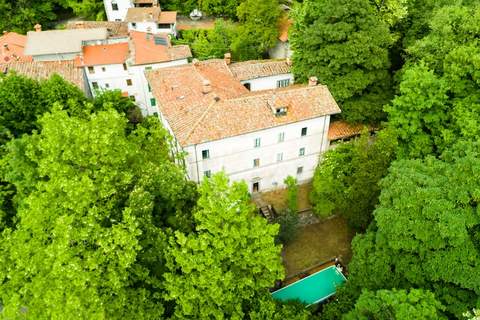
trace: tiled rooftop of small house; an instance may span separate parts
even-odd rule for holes
[[[350,124],[345,121],[341,120],[337,120],[330,123],[328,134],[328,140],[333,141],[337,140],[350,138],[361,134],[362,131],[366,126],[362,124]],[[367,127],[367,130],[372,131],[375,129],[372,127]]]
[[[80,62],[79,66],[89,66],[100,65],[117,64],[121,64],[125,63],[129,56],[129,47],[128,42],[122,42],[120,43],[116,43],[100,45],[92,45],[84,46],[82,56],[78,58]]]
[[[250,92],[237,80],[224,60],[214,59],[182,66],[152,71],[146,74],[154,95],[157,99],[160,110],[167,120],[180,144],[184,146],[225,138],[322,116],[339,113],[340,109],[326,86],[321,85],[313,86],[295,86],[274,90]],[[280,101],[287,110],[286,115],[276,116],[274,109]]]
[[[258,78],[272,76],[274,75],[287,74],[291,72],[291,67],[289,63],[285,60],[250,60],[252,61],[239,62],[230,64],[229,67],[233,74],[236,79],[240,81],[246,80],[250,80]]]
[[[177,16],[177,11],[162,11],[157,5],[152,7],[141,7],[129,8],[126,15],[125,20],[127,22],[154,22],[164,24],[175,24]]]
[[[49,78],[54,74],[60,75],[61,77],[77,86],[82,90],[85,91],[85,83],[83,71],[75,66],[74,61],[37,62],[32,61],[30,62],[13,62],[6,64],[0,64],[0,72],[5,73],[13,71],[21,75],[40,80]]]
[[[130,32],[131,42],[130,50],[133,57],[133,63],[137,65],[171,61],[186,59],[192,56],[190,49],[188,45],[180,45],[172,46],[168,34],[154,34],[156,35],[142,32],[132,31]]]
[[[106,28],[108,32],[108,37],[123,37],[128,36],[128,23],[123,21],[71,21],[66,24],[66,29],[87,29]]]
[[[6,63],[14,61],[31,61],[33,57],[24,55],[24,51],[27,40],[26,36],[13,32],[4,32],[0,39],[0,63]]]

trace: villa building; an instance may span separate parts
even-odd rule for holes
[[[341,112],[333,97],[326,86],[317,84],[316,78],[311,77],[309,85],[290,85],[293,81],[286,61],[263,61],[231,63],[230,56],[226,55],[225,59],[215,59],[154,71],[150,71],[146,73],[149,84],[157,101],[161,120],[174,137],[177,149],[186,152],[185,166],[189,178],[197,182],[222,170],[234,181],[245,180],[249,186],[250,192],[266,191],[276,187],[282,187],[284,179],[290,175],[296,177],[300,183],[312,179],[321,154],[328,149],[328,133],[330,116]]]

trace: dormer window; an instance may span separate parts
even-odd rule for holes
[[[279,107],[275,108],[275,116],[283,116],[287,114],[287,112],[288,108],[286,107]]]

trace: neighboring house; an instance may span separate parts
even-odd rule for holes
[[[71,21],[66,24],[66,29],[91,29],[106,28],[108,33],[109,38],[121,37],[125,37],[129,35],[128,28],[128,22],[104,21]]]
[[[149,32],[154,34],[161,33],[165,33],[177,36],[176,23],[177,12],[173,11],[162,11],[160,7],[156,6],[151,7],[137,7],[128,9],[127,14],[124,21],[127,22],[129,30],[134,30],[142,32]]]
[[[32,61],[32,57],[24,55],[24,49],[27,41],[27,37],[23,35],[13,32],[6,32],[6,30],[0,38],[0,63],[7,63],[17,61],[22,61],[20,62],[28,61]]]
[[[0,64],[0,72],[4,74],[12,71],[25,76],[38,80],[49,79],[52,75],[56,74],[80,88],[88,97],[90,94],[83,71],[75,66],[74,61],[37,62],[33,61],[17,61],[3,64]]]
[[[281,21],[279,25],[279,35],[276,46],[269,50],[269,54],[270,58],[275,59],[286,59],[291,57],[293,52],[290,48],[289,38],[288,34],[290,28],[293,23],[292,20],[285,17]]]
[[[159,6],[158,0],[103,0],[108,21],[124,21],[128,11],[130,8],[141,7],[148,7]]]
[[[129,97],[136,102],[144,115],[158,114],[157,102],[152,95],[144,74],[145,70],[153,70],[166,67],[187,64],[191,54],[190,48],[185,45],[172,46],[168,35],[153,34],[131,31],[129,37],[104,40],[101,44],[94,40],[91,44],[86,42],[81,55],[77,59],[77,65],[84,68],[90,89],[93,93],[103,90],[120,89],[124,95]]]
[[[41,31],[41,26],[36,24],[35,31],[27,32],[27,39],[24,54],[32,56],[34,61],[50,61],[73,60],[77,56],[82,53],[82,46],[84,41],[93,40],[105,40],[108,36],[107,28],[87,29],[57,30]]]
[[[249,91],[235,76],[228,59],[214,59],[155,71],[147,72],[147,78],[158,102],[161,120],[174,137],[178,149],[187,153],[185,165],[189,179],[197,182],[222,170],[234,181],[245,180],[251,192],[264,191],[284,185],[283,181],[289,175],[296,177],[299,182],[305,182],[312,178],[321,154],[328,149],[328,132],[330,116],[341,112],[333,97],[326,86],[317,85],[316,78],[312,78],[308,86],[295,85],[273,90]],[[262,74],[257,77],[252,74],[251,79],[261,78]]]
[[[362,124],[350,124],[343,120],[337,120],[330,123],[328,138],[330,148],[332,148],[338,143],[342,141],[347,141],[360,135],[365,128],[370,132],[376,131],[376,128],[372,126],[366,126]]]
[[[248,90],[253,91],[272,89],[286,87],[294,83],[294,78],[291,72],[291,64],[285,60],[255,60],[253,61],[248,61],[229,64],[229,67],[235,79],[241,82]]]

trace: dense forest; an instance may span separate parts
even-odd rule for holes
[[[64,319],[412,319],[472,319],[480,306],[480,76],[480,4],[474,0],[306,0],[292,5],[290,39],[293,51],[293,70],[297,82],[305,82],[312,75],[328,86],[342,109],[341,119],[376,127],[378,133],[371,135],[366,129],[359,139],[340,144],[326,153],[316,171],[310,199],[318,216],[342,215],[356,232],[347,283],[328,302],[309,309],[295,302],[285,304],[273,300],[268,291],[284,274],[279,236],[286,224],[269,223],[257,214],[244,183],[230,183],[224,174],[218,173],[198,186],[186,180],[181,155],[172,152],[171,138],[156,118],[143,118],[135,104],[114,90],[88,100],[79,89],[57,76],[39,82],[12,73],[0,76],[0,258],[0,314],[1,318]],[[199,58],[221,57],[228,50],[239,60],[262,58],[274,42],[281,13],[278,1],[228,0],[178,1],[160,1],[166,9],[187,12],[196,6],[220,19],[212,30],[182,35]],[[62,1],[0,1],[3,29],[24,32],[37,22],[52,24],[65,9],[87,18],[102,18],[102,1]]]

